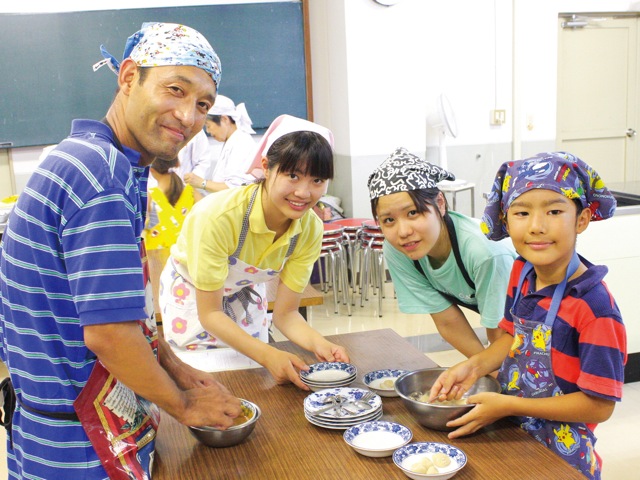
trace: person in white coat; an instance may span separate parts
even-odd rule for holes
[[[190,174],[205,178],[209,178],[212,170],[212,154],[208,137],[204,129],[197,133],[194,137],[178,154],[179,165],[177,173],[180,177],[184,179],[185,175]]]
[[[206,130],[216,140],[224,143],[219,158],[210,177],[204,178],[194,173],[184,175],[185,182],[195,187],[211,192],[215,192],[232,187],[253,183],[256,179],[251,175],[246,173],[254,157],[256,149],[256,143],[251,135],[256,133],[251,127],[252,122],[243,103],[236,105],[230,98],[218,94],[214,106],[209,110],[206,123]]]

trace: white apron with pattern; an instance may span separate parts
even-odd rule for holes
[[[267,314],[266,283],[278,275],[295,248],[298,236],[292,238],[284,259],[278,270],[259,268],[242,261],[238,258],[244,244],[249,228],[249,217],[258,192],[258,187],[252,195],[248,208],[245,213],[238,245],[235,251],[228,259],[229,264],[227,277],[224,284],[223,308],[225,313],[248,334],[267,343],[270,324]],[[198,318],[195,287],[187,271],[186,267],[171,257],[169,261],[172,267],[163,270],[160,280],[160,294],[165,338],[172,346],[189,350],[215,348],[228,346],[222,341],[205,331]]]

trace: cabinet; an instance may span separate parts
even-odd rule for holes
[[[626,328],[628,339],[628,353],[640,352],[640,313],[637,280],[640,270],[640,206],[628,206],[618,208],[614,217],[604,221],[592,222],[584,233],[578,236],[577,252],[592,263],[605,265],[610,269],[604,280],[612,293],[621,311]]]

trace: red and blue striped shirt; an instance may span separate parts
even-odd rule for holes
[[[586,272],[569,282],[554,324],[551,342],[551,356],[553,373],[564,394],[578,391],[615,401],[621,401],[624,378],[624,368],[627,358],[626,330],[616,303],[603,280],[608,270],[606,266],[595,266],[581,257],[581,262],[589,268]],[[539,291],[530,293],[531,285],[535,284],[534,270],[523,283],[520,299],[515,306],[513,301],[521,271],[525,263],[523,258],[519,257],[514,264],[511,274],[505,308],[505,317],[499,326],[512,335],[514,331],[512,308],[515,315],[524,319],[543,323],[550,305],[555,285],[547,286]]]

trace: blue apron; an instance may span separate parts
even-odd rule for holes
[[[514,308],[518,301],[524,280],[534,267],[527,261],[521,273],[511,312],[514,324],[514,341],[508,356],[503,363],[498,375],[503,394],[528,398],[546,398],[563,394],[553,374],[551,355],[551,344],[553,326],[569,279],[575,272],[581,263],[575,253],[568,267],[565,279],[555,288],[551,304],[544,323],[523,319],[515,315]],[[600,466],[594,448],[596,439],[591,431],[584,423],[553,421],[525,416],[513,417],[520,426],[537,440],[545,445],[590,479],[601,479]]]

